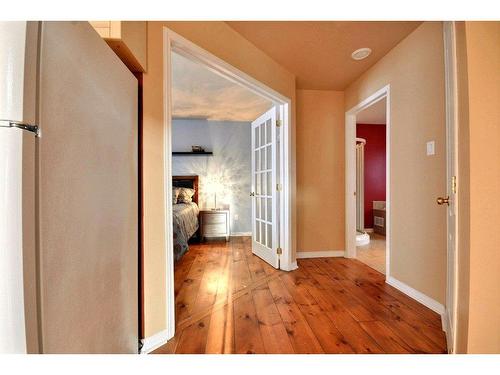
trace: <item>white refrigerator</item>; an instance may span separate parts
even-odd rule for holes
[[[0,22],[0,353],[138,353],[138,81],[87,22]]]

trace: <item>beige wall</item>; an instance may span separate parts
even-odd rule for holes
[[[391,224],[391,276],[403,282],[444,305],[446,282],[446,209],[436,204],[436,197],[446,194],[444,65],[442,24],[438,22],[425,22],[345,90],[345,110],[349,109],[385,85],[390,84],[391,90],[390,116],[391,120],[390,141],[391,155],[390,159],[392,220]],[[426,157],[426,142],[431,140],[436,141],[436,155]]]
[[[445,137],[443,39],[441,23],[427,22],[423,24],[345,90],[345,94],[331,91],[295,90],[295,77],[222,22],[148,22],[148,72],[144,76],[144,161],[145,335],[150,336],[166,328],[165,300],[166,296],[163,195],[163,117],[162,26],[168,27],[243,71],[292,99],[294,109],[297,95],[297,190],[297,251],[344,250],[344,112],[386,84],[391,84],[391,197],[393,214],[391,267],[392,276],[444,304],[446,276],[445,208],[435,205],[435,198],[445,193]],[[460,249],[459,254],[460,300],[466,302],[459,305],[459,350],[476,352],[498,351],[498,336],[491,333],[499,332],[498,275],[498,236],[493,228],[500,213],[489,197],[499,190],[498,166],[499,115],[486,117],[484,110],[498,103],[498,40],[498,26],[480,23],[467,23],[467,56],[464,31],[462,76],[466,81],[458,99],[468,104],[467,90],[471,90],[471,126],[469,135],[468,110],[461,111],[459,135],[460,189]],[[436,156],[425,156],[425,142],[436,140]],[[470,223],[468,219],[469,202],[467,198],[469,171],[468,162],[472,171],[471,178]],[[472,247],[469,261],[468,245],[469,227]],[[467,80],[467,63],[471,66],[471,74]],[[322,168],[332,172],[316,173]],[[496,48],[482,48],[487,44]],[[468,139],[470,135],[470,160]]]
[[[345,231],[344,166],[344,93],[337,91],[305,90],[297,90],[297,192],[297,251],[311,251],[344,250]]]
[[[143,79],[143,129],[144,225],[144,290],[145,336],[147,337],[166,329],[166,281],[165,270],[166,254],[164,232],[164,206],[163,143],[163,80],[162,31],[164,25],[258,80],[291,99],[292,103],[292,155],[295,150],[295,111],[295,76],[290,73],[262,52],[223,22],[148,22],[148,70]],[[292,160],[292,175],[295,180],[295,160]],[[295,249],[295,239],[292,247]]]
[[[465,31],[467,55],[469,114],[470,189],[470,254],[469,285],[464,288],[469,291],[467,353],[500,353],[500,246],[500,232],[497,227],[500,216],[500,204],[497,198],[500,191],[500,74],[500,22],[465,22]]]

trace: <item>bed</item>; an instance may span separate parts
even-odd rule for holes
[[[198,232],[199,226],[199,218],[198,195],[199,190],[198,183],[198,176],[173,176],[172,183],[173,187],[183,187],[190,188],[195,190],[191,203],[181,203],[173,204],[173,231],[174,253],[174,258],[177,262],[189,249],[189,240]]]

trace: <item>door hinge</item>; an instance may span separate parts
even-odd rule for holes
[[[282,185],[280,184],[276,184],[276,190],[279,192],[283,191],[282,190]]]
[[[452,176],[451,183],[452,193],[455,194],[457,193],[457,180],[456,176]]]
[[[276,127],[279,127],[277,128],[281,127],[282,123],[281,120],[277,119],[276,122]]]
[[[278,247],[277,250],[276,249],[278,255],[282,255],[282,248],[280,247]]]
[[[32,132],[37,138],[41,137],[41,131],[39,126],[38,125],[23,123],[16,121],[4,120],[0,120],[0,127],[16,128],[27,131]]]

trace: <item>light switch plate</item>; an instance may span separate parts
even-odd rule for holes
[[[427,156],[434,155],[435,155],[435,141],[429,141],[428,143],[427,141],[426,148],[427,152]]]

